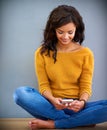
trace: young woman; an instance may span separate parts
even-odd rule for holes
[[[44,37],[43,44],[36,50],[35,55],[35,67],[38,80],[39,87],[39,91],[33,88],[27,86],[23,86],[16,89],[14,96],[15,102],[35,117],[37,118],[29,122],[29,124],[32,130],[39,128],[71,128],[75,127],[80,126],[90,125],[107,121],[107,100],[103,100],[92,102],[87,102],[91,95],[92,91],[92,82],[94,66],[94,59],[92,51],[88,48],[81,45],[84,39],[84,24],[81,16],[77,10],[74,7],[65,5],[60,5],[51,12],[47,22],[46,27],[44,31]]]

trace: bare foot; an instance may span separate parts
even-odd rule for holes
[[[55,128],[54,123],[54,121],[50,120],[44,121],[46,120],[37,119],[35,119],[31,121],[30,120],[29,125],[32,130],[36,130],[38,128],[46,128],[50,129]]]

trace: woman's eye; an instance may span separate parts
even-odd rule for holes
[[[69,34],[73,34],[73,32],[68,32]]]
[[[62,34],[64,33],[59,31],[59,32],[57,33]]]

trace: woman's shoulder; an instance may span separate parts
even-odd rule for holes
[[[35,48],[34,55],[36,57],[40,57],[41,55],[41,46],[39,47],[36,49]]]
[[[93,54],[93,51],[88,47],[83,47],[85,52],[92,54]]]
[[[40,46],[35,50],[35,54],[40,54],[41,50],[41,46]]]
[[[82,53],[86,56],[90,56],[93,57],[94,55],[92,50],[88,47],[83,47],[82,51],[80,52]]]

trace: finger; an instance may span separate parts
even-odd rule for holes
[[[74,112],[78,112],[80,110],[76,108],[72,108],[72,109]]]
[[[66,103],[63,105],[67,107],[68,105],[68,103]]]
[[[73,106],[73,104],[71,103],[69,103],[68,106]]]

